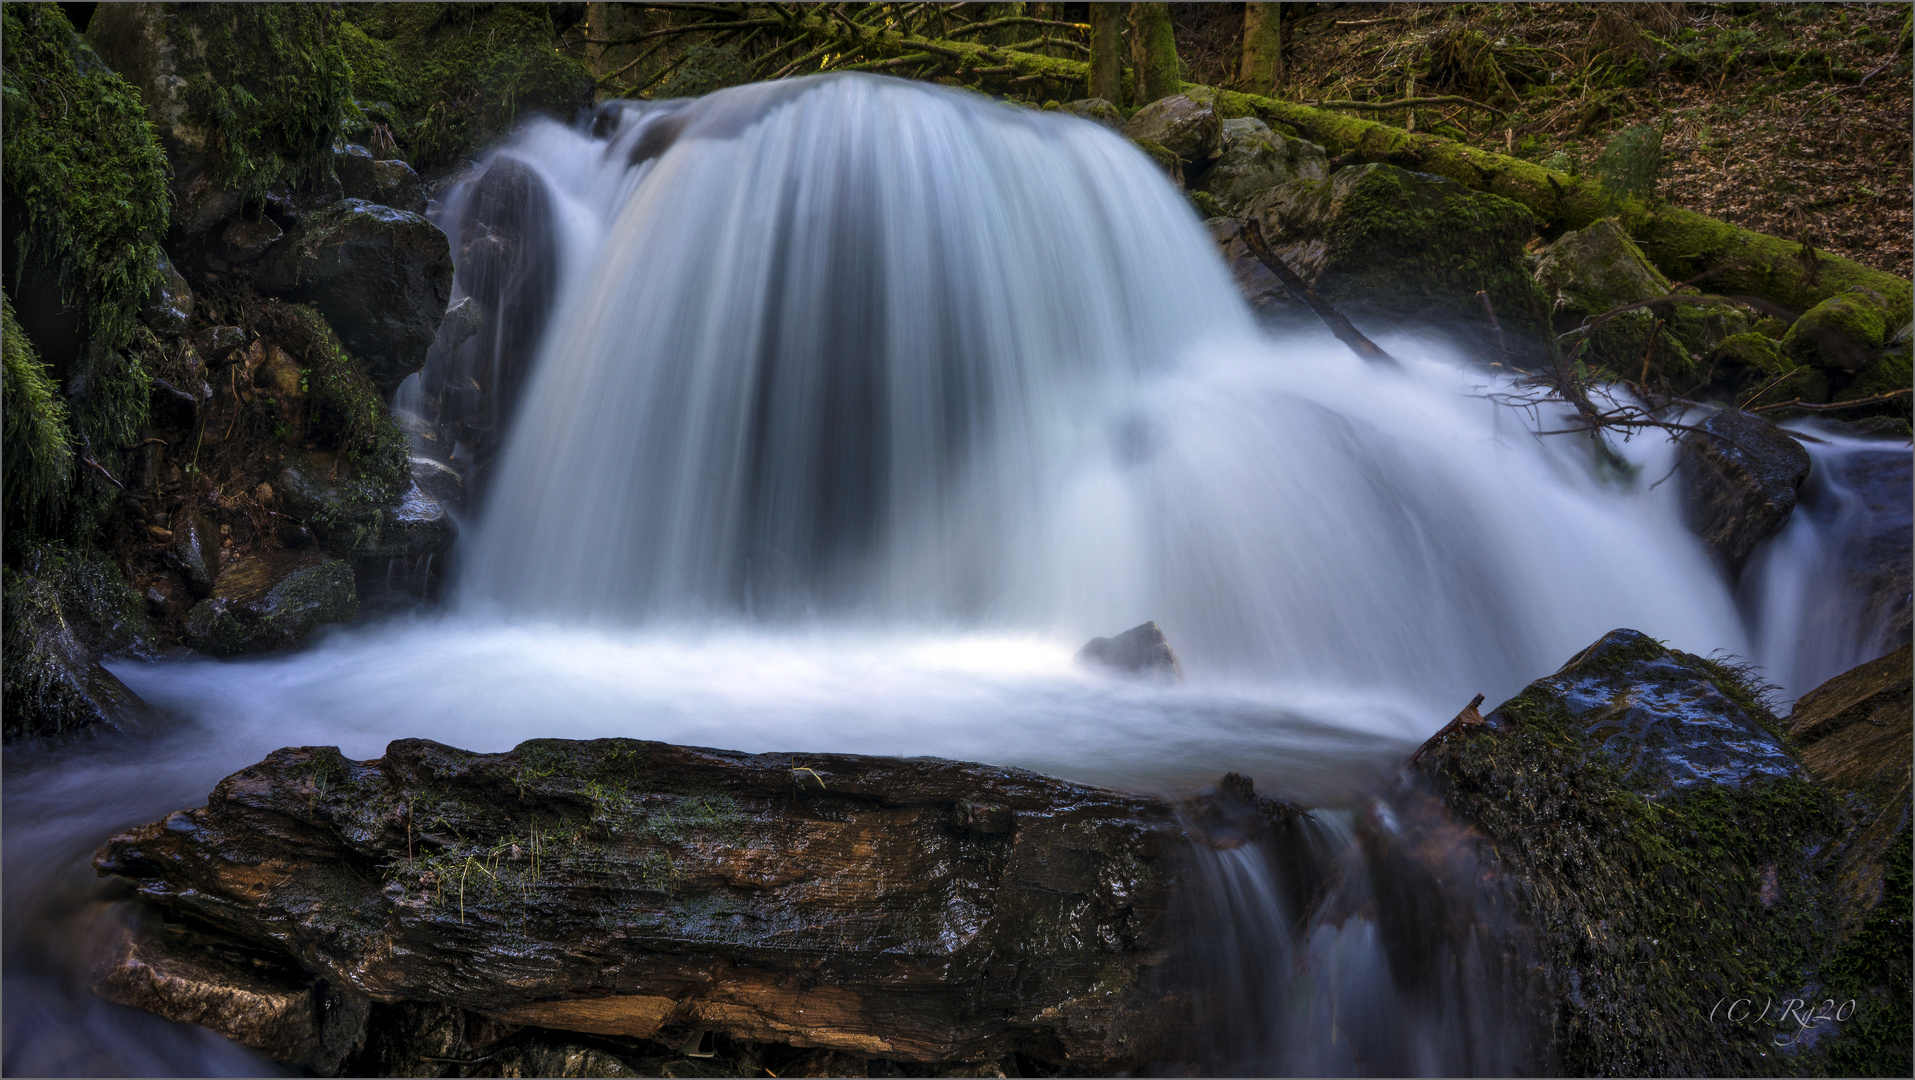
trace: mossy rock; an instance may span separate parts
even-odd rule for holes
[[[356,613],[358,604],[353,570],[345,562],[312,552],[283,551],[249,557],[222,571],[211,596],[192,607],[184,626],[189,640],[200,650],[222,656],[296,648],[321,624],[347,622]]]
[[[1852,289],[1822,302],[1800,316],[1782,340],[1781,347],[1785,355],[1797,361],[1826,369],[1848,372],[1856,371],[1869,362],[1886,344],[1895,327],[1886,304],[1879,295],[1864,289]]]
[[[352,107],[351,81],[336,4],[198,4],[142,3],[99,5],[89,23],[87,37],[109,63],[139,89],[153,127],[170,161],[183,234],[197,237],[237,212],[243,202],[279,187],[314,190],[331,177],[331,147]]]
[[[309,387],[310,412],[308,434],[318,448],[341,459],[337,467],[358,481],[365,499],[376,505],[395,505],[406,489],[410,453],[408,437],[395,421],[362,363],[346,351],[324,317],[311,306],[273,301],[258,307],[257,331],[273,340],[297,361]],[[328,459],[328,474],[335,474],[334,460]]]
[[[1826,372],[1809,365],[1795,363],[1783,355],[1775,339],[1752,331],[1728,336],[1707,357],[1715,371],[1717,384],[1727,387],[1753,406],[1748,397],[1760,393],[1762,403],[1772,404],[1796,400],[1812,403],[1828,402],[1829,380]]]
[[[1541,1010],[1557,1057],[1552,1070],[1568,1075],[1819,1075],[1845,1046],[1871,1053],[1875,1072],[1886,1050],[1861,1046],[1859,1015],[1779,1049],[1799,1031],[1794,1021],[1758,1016],[1763,1000],[1862,998],[1867,987],[1832,983],[1836,945],[1830,847],[1855,824],[1839,796],[1805,773],[1757,685],[1732,666],[1673,650],[1636,631],[1618,629],[1493,711],[1483,723],[1437,736],[1414,759],[1449,807],[1482,834],[1482,846],[1530,933],[1552,1001]],[[1726,1004],[1749,997],[1748,1014],[1725,1015]]]
[[[1177,185],[1181,188],[1184,180],[1182,162],[1178,155],[1160,143],[1146,139],[1132,139],[1133,144],[1145,153]]]
[[[481,149],[530,116],[544,113],[565,121],[592,103],[593,79],[579,63],[557,54],[550,5],[527,3],[469,4],[369,4],[347,4],[342,39],[352,66],[358,97],[383,103],[390,113],[367,118],[387,123],[409,162],[429,174]]]
[[[1303,140],[1279,134],[1262,121],[1251,117],[1221,121],[1221,154],[1203,172],[1195,187],[1217,197],[1225,213],[1233,213],[1272,187],[1296,180],[1323,180],[1327,174],[1327,158],[1322,148]]]
[[[1915,366],[1911,362],[1911,346],[1906,341],[1882,351],[1860,368],[1832,398],[1837,402],[1858,401],[1909,389],[1915,385]],[[1859,409],[1852,416],[1873,412],[1879,415],[1909,417],[1911,398],[1906,396]]]
[[[1252,201],[1240,216],[1259,216],[1274,249],[1327,300],[1348,315],[1360,330],[1375,332],[1422,325],[1450,334],[1469,356],[1484,360],[1540,366],[1554,355],[1545,299],[1526,269],[1523,247],[1535,233],[1536,217],[1520,204],[1435,176],[1374,163],[1341,169],[1323,181],[1297,181],[1271,189]],[[1495,308],[1510,353],[1500,353],[1477,292],[1486,292]]]
[[[0,652],[0,668],[3,672],[4,739],[55,736],[97,727],[119,730],[136,730],[152,718],[150,707],[96,661],[102,653],[145,648],[151,634],[138,601],[117,567],[94,552],[9,538],[8,564],[0,573],[4,595],[4,645]]]
[[[1091,98],[1072,101],[1059,106],[1061,111],[1095,122],[1113,131],[1121,131],[1124,124],[1124,117],[1116,105],[1103,98]]]
[[[1123,125],[1122,134],[1140,144],[1147,142],[1160,145],[1185,164],[1199,166],[1219,151],[1221,132],[1214,95],[1195,91],[1159,99],[1141,108]]]

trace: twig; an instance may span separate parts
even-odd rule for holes
[[[1495,338],[1497,350],[1507,357],[1509,353],[1503,331],[1490,298],[1486,290],[1479,290],[1476,294],[1482,305]]]
[[[1850,401],[1824,404],[1806,403],[1799,399],[1788,402],[1767,405],[1752,409],[1742,410],[1753,413],[1760,413],[1792,408],[1810,412],[1824,412],[1882,403],[1888,401],[1915,393],[1915,388],[1903,388],[1881,395]]]
[[[1396,359],[1361,333],[1339,312],[1326,301],[1270,249],[1262,233],[1260,219],[1253,216],[1242,225],[1242,234],[1246,245],[1283,283],[1292,292],[1322,320],[1336,337],[1364,360],[1394,366],[1401,366]]]
[[[102,466],[89,456],[83,454],[79,456],[83,462],[98,472],[123,493],[126,489],[125,486],[115,478]]]

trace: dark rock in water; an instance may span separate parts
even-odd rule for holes
[[[204,806],[113,837],[95,858],[100,871],[131,878],[139,896],[172,918],[204,925],[239,945],[287,957],[329,984],[378,1002],[367,1053],[390,1044],[385,1009],[399,1002],[455,1008],[511,1024],[681,1045],[696,1031],[915,1062],[976,1061],[1012,1053],[1102,1073],[1187,1057],[1188,1000],[1160,978],[1168,953],[1166,914],[1186,839],[1167,804],[1009,769],[925,759],[739,753],[610,738],[603,741],[530,740],[508,754],[475,754],[416,739],[392,742],[382,760],[351,762],[333,748],[284,749],[221,782]]]
[[[416,483],[408,484],[395,499],[380,482],[357,473],[336,455],[313,453],[288,455],[274,483],[289,517],[309,530],[323,552],[361,564],[442,551],[451,544],[454,526],[440,505]]]
[[[1322,181],[1328,173],[1326,153],[1321,146],[1273,131],[1266,123],[1253,117],[1221,121],[1220,155],[1202,174],[1195,188],[1215,195],[1226,213],[1237,213],[1264,192],[1276,186],[1298,180]]]
[[[1075,656],[1079,662],[1133,674],[1172,679],[1182,679],[1180,664],[1158,624],[1152,621],[1131,629],[1113,638],[1094,637]]]
[[[129,731],[147,726],[155,715],[147,703],[97,662],[101,654],[124,650],[144,651],[146,631],[142,600],[124,583],[117,568],[104,560],[19,540],[18,565],[0,569],[0,589],[4,595],[4,611],[0,613],[0,629],[4,634],[0,706],[4,715],[4,740],[64,735],[90,728]]]
[[[442,506],[456,511],[463,508],[464,496],[463,482],[458,472],[450,466],[431,458],[413,457],[411,461],[411,474],[415,485],[427,495]]]
[[[179,273],[163,250],[160,254],[161,280],[154,285],[140,313],[140,320],[157,333],[170,337],[176,337],[184,333],[191,321],[195,306],[195,298],[185,277]]]
[[[1122,127],[1122,134],[1134,141],[1155,143],[1167,149],[1186,165],[1208,162],[1220,152],[1221,127],[1213,96],[1207,91],[1195,91],[1190,94],[1173,95],[1151,103],[1138,110]]]
[[[1840,954],[1830,934],[1839,906],[1830,888],[1831,853],[1856,827],[1838,795],[1807,775],[1781,734],[1782,727],[1737,668],[1666,648],[1638,632],[1618,629],[1474,724],[1453,725],[1418,752],[1415,768],[1450,808],[1480,835],[1479,848],[1533,943],[1551,1000],[1542,1011],[1556,1059],[1548,1071],[1568,1075],[1742,1075],[1773,1068],[1783,1039],[1791,1073],[1877,1072],[1904,1036],[1881,1042],[1861,1025],[1826,1024],[1804,1039],[1796,1022],[1757,1017],[1763,1000],[1866,997],[1867,981],[1835,983]],[[1749,1015],[1707,1017],[1715,1005],[1752,997]],[[1644,1016],[1693,1017],[1696,1023],[1667,1028],[1638,1022]],[[1871,1065],[1857,1065],[1843,1054],[1875,1055]]]
[[[281,551],[249,557],[225,569],[218,577],[211,596],[192,607],[185,621],[185,632],[195,648],[218,656],[296,648],[318,625],[349,621],[358,608],[352,567],[316,552]]]
[[[1534,367],[1548,362],[1555,348],[1545,298],[1528,271],[1523,248],[1536,231],[1536,218],[1525,207],[1496,195],[1475,191],[1449,179],[1379,164],[1342,168],[1323,181],[1298,180],[1270,189],[1240,208],[1239,218],[1259,217],[1274,252],[1361,331],[1421,325],[1450,335],[1472,359]],[[1486,292],[1495,308],[1508,354],[1501,353],[1477,292]]]
[[[1124,118],[1116,106],[1108,100],[1101,98],[1090,98],[1071,101],[1060,106],[1062,111],[1097,123],[1113,131],[1120,132],[1124,125]]]
[[[298,969],[261,956],[219,947],[218,942],[195,942],[191,933],[174,926],[169,934],[124,934],[99,961],[92,978],[92,990],[105,1000],[153,1012],[175,1021],[205,1026],[276,1061],[319,1076],[336,1075],[341,1064],[363,1044],[369,1002],[361,995],[329,988]]]
[[[398,506],[391,509],[371,544],[362,546],[355,553],[356,558],[380,560],[415,559],[444,552],[450,548],[456,536],[455,526],[443,506],[414,482]]]
[[[479,332],[484,323],[484,315],[478,303],[471,296],[462,296],[447,308],[437,332],[433,349],[448,353],[459,348]]]
[[[196,596],[205,597],[211,594],[220,570],[220,539],[216,530],[202,515],[189,508],[176,514],[172,525],[173,539],[172,554],[185,574],[188,585]]]
[[[1807,477],[1811,463],[1807,451],[1791,436],[1761,418],[1726,407],[1697,425],[1702,430],[1683,440],[1682,472],[1691,526],[1734,576],[1738,576],[1757,545],[1783,527],[1795,506],[1798,490]]]
[[[335,330],[348,351],[367,365],[368,373],[381,393],[390,394],[404,378],[422,367],[448,304],[453,270],[446,236],[421,216],[356,199],[345,199],[302,220],[294,232],[272,249],[256,276],[262,291],[315,305]]]
[[[1915,696],[1912,692],[1911,667],[1915,662],[1909,643],[1895,651],[1831,679],[1799,699],[1788,721],[1788,736],[1801,747],[1801,759],[1812,775],[1847,795],[1851,805],[1863,808],[1853,834],[1839,847],[1835,882],[1838,930],[1845,938],[1855,935],[1884,901],[1884,864],[1892,840],[1906,846],[1915,755]]]

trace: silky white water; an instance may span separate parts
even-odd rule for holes
[[[543,185],[551,308],[506,423],[503,451],[460,541],[445,611],[328,632],[296,656],[113,666],[133,689],[180,718],[178,729],[136,751],[65,760],[8,780],[8,855],[56,865],[40,898],[85,896],[83,852],[110,831],[194,803],[221,776],[284,744],[329,744],[371,758],[392,738],[420,736],[487,752],[533,737],[625,736],[744,749],[944,756],[1023,766],[1074,779],[1140,789],[1185,790],[1239,770],[1270,792],[1335,801],[1365,774],[1389,767],[1478,693],[1499,702],[1614,627],[1633,627],[1695,653],[1752,651],[1730,589],[1681,520],[1677,485],[1617,484],[1592,476],[1586,443],[1530,436],[1521,416],[1483,400],[1485,381],[1409,328],[1378,328],[1405,370],[1368,368],[1324,334],[1254,327],[1211,241],[1182,197],[1143,154],[1097,125],[922,84],[851,75],[724,91],[701,100],[635,106],[578,129],[539,122],[494,153]],[[1189,675],[1182,685],[1139,683],[1074,664],[1078,645],[1152,618],[1161,623]],[[1624,448],[1652,479],[1671,467],[1671,447],[1641,440]],[[481,228],[444,212],[455,252]],[[21,846],[20,821],[67,821]],[[1363,979],[1382,978],[1369,945]],[[51,918],[14,909],[8,924]]]

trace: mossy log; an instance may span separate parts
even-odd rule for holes
[[[334,747],[285,749],[221,782],[206,805],[112,838],[95,860],[102,872],[123,875],[168,916],[277,956],[361,1000],[440,1002],[514,1024],[679,1042],[692,1030],[918,1062],[994,1059],[1011,1052],[1104,1072],[1182,1056],[1189,1000],[1166,985],[1168,912],[1186,839],[1167,804],[1005,768],[923,759],[741,753],[618,739],[584,742],[544,739],[498,754],[476,754],[421,740],[395,741],[380,760],[349,761]]]

